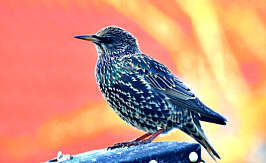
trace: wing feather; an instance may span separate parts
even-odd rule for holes
[[[169,97],[169,101],[173,104],[178,105],[185,109],[188,109],[194,112],[199,114],[199,119],[202,120],[220,124],[225,124],[226,119],[206,106],[194,95],[189,88],[185,86],[182,82],[169,71],[166,67],[155,60],[143,54],[141,55],[129,55],[122,58],[121,62],[126,70],[131,71],[137,72],[148,82],[150,86],[154,91],[158,91],[163,94]]]

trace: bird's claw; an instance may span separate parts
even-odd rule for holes
[[[118,148],[122,148],[126,147],[135,146],[142,144],[146,144],[150,142],[151,141],[145,140],[138,141],[134,140],[135,141],[127,142],[117,143],[112,146],[108,147],[107,150],[110,150]]]
[[[118,148],[130,147],[131,146],[136,145],[138,144],[134,141],[130,141],[132,142],[127,142],[117,143],[112,146],[108,147],[107,150],[110,150]]]

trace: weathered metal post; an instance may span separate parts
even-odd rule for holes
[[[57,158],[47,161],[46,163],[56,162],[65,163],[141,163],[189,163],[193,162],[197,163],[200,162],[204,162],[201,158],[201,147],[199,144],[195,143],[169,141],[167,142],[154,142],[147,144],[129,147],[130,148],[120,148],[111,150],[103,149],[91,151],[75,155],[64,155],[59,151]]]

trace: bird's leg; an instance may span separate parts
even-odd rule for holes
[[[113,149],[122,147],[126,147],[127,145],[127,147],[135,145],[137,145],[139,141],[140,141],[153,134],[150,133],[147,133],[143,135],[132,141],[128,142],[117,143],[112,146],[107,148],[108,149]]]
[[[138,141],[142,140],[151,135],[153,135],[151,133],[147,133],[143,135],[134,140],[134,141]]]
[[[135,146],[141,144],[146,144],[152,142],[152,140],[154,140],[157,136],[163,132],[163,129],[161,129],[152,134],[151,133],[147,133],[138,138],[134,140],[129,142],[117,143],[112,146],[107,148],[108,149],[113,149],[122,147],[126,147]],[[151,137],[147,139],[144,139],[150,136],[151,134]]]
[[[165,130],[163,129],[159,129],[159,130],[152,134],[150,138],[144,140],[140,140],[139,143],[142,144],[146,144],[151,142]]]

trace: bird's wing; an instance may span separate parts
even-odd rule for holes
[[[213,111],[202,103],[191,91],[188,87],[187,87],[176,77],[169,71],[166,67],[155,60],[143,54],[136,55],[126,55],[120,60],[124,67],[128,71],[138,72],[149,85],[154,90],[160,92],[168,97],[170,102],[174,104],[190,110],[196,113],[199,113],[199,119],[210,122],[221,124],[225,124],[225,118]]]
[[[188,87],[187,87],[179,80],[173,75],[171,73],[166,67],[155,60],[145,55],[129,55],[127,56],[126,56],[121,59],[122,63],[123,64],[125,69],[127,69],[130,71],[140,72],[138,73],[143,76],[146,81],[149,82],[150,86],[156,90],[164,92],[164,94],[178,98],[183,100],[194,99],[196,98],[194,94],[192,93]]]

